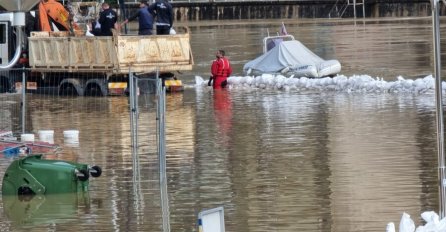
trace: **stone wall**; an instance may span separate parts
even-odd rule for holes
[[[346,6],[347,0],[322,0],[318,1],[314,0],[298,0],[294,1],[279,1],[223,2],[200,2],[202,3],[193,2],[189,3],[185,2],[173,2],[175,13],[175,20],[179,21],[206,20],[235,19],[264,19],[297,18],[349,18],[354,17],[354,10],[353,6]],[[431,15],[431,5],[430,0],[365,0],[365,17],[410,17],[427,16]],[[363,17],[362,5],[356,6],[356,17]],[[441,14],[443,15],[445,7],[441,4]]]

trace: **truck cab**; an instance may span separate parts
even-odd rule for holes
[[[14,28],[10,26],[13,19],[13,13],[2,13],[0,16],[0,66],[6,66],[12,58],[14,54],[16,45],[13,36]],[[0,71],[0,93],[14,92],[14,85],[15,81],[12,77],[14,73],[4,72]],[[14,77],[18,74],[16,71]]]

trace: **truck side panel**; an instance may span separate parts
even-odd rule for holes
[[[71,68],[76,71],[81,70],[111,70],[115,67],[117,62],[114,50],[114,46],[113,42],[110,38],[104,37],[73,37],[69,43],[70,47],[70,55]]]
[[[30,66],[33,70],[46,72],[53,71],[67,71],[71,72],[82,71],[94,72],[111,71],[116,65],[116,56],[114,50],[114,44],[111,38],[105,37],[29,37]]]
[[[75,72],[99,72],[120,73],[137,72],[146,73],[158,70],[162,72],[169,72],[181,70],[192,70],[193,60],[189,40],[189,33],[184,34],[152,36],[125,36],[103,37],[72,37],[64,36],[58,37],[46,36],[42,34],[35,33],[36,36],[29,38],[30,67],[35,71],[46,72],[62,71]]]
[[[44,40],[40,38],[30,38],[29,40],[30,64],[31,68],[38,68],[52,69],[50,68],[63,69],[68,68],[70,65],[68,54],[69,54],[68,44],[68,40],[63,38],[45,38]]]
[[[128,71],[130,67],[133,72],[149,72],[154,71],[158,68],[161,71],[192,70],[192,66],[193,62],[189,42],[189,34],[185,34],[181,35],[157,36],[118,36],[117,52],[118,54],[119,68],[121,72]]]

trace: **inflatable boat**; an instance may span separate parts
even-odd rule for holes
[[[245,64],[243,68],[244,72],[248,75],[258,75],[267,73],[272,74],[293,75],[296,77],[321,78],[321,77],[334,76],[341,71],[341,63],[337,60],[324,60],[315,54],[300,42],[294,39],[293,35],[280,35],[278,36],[269,36],[264,39],[263,44],[263,55]]]

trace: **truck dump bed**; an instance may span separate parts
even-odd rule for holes
[[[170,35],[137,36],[119,35],[107,37],[68,36],[66,32],[32,32],[28,39],[29,45],[29,62],[32,70],[44,72],[96,72],[129,73],[129,71],[139,73],[148,73],[158,70],[161,72],[167,72],[187,70],[192,70],[193,61],[192,52],[190,46],[190,38],[189,33]]]

